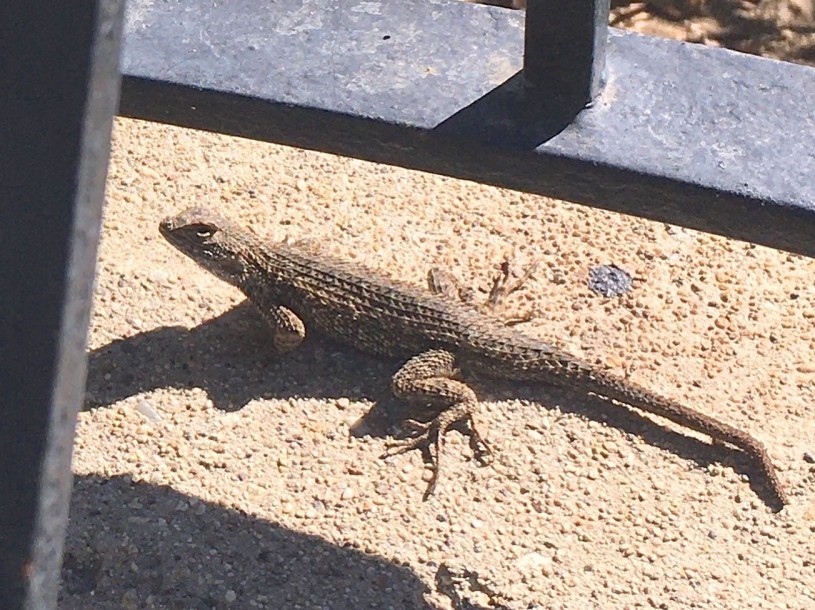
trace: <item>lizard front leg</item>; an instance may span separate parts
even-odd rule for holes
[[[434,492],[439,476],[439,466],[445,432],[456,422],[465,423],[471,446],[478,460],[484,463],[484,458],[491,450],[475,428],[472,414],[478,402],[474,391],[466,384],[456,379],[455,354],[445,350],[431,350],[411,358],[392,378],[392,387],[395,395],[414,404],[420,404],[432,408],[437,414],[428,424],[409,419],[411,425],[420,432],[416,437],[391,444],[385,455],[390,456],[400,454],[416,448],[430,450],[432,462],[432,476],[424,496],[424,500]]]
[[[276,353],[281,355],[293,350],[303,342],[306,336],[305,324],[293,311],[282,305],[270,307],[256,307],[271,328],[273,339],[273,346]]]

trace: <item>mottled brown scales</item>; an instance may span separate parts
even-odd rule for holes
[[[453,299],[443,275],[431,277],[430,285],[438,294],[429,293],[357,264],[322,255],[310,248],[284,243],[270,244],[207,209],[193,208],[163,221],[159,231],[174,246],[220,278],[240,288],[273,327],[275,349],[284,353],[300,344],[309,329],[368,353],[409,359],[393,378],[393,392],[403,399],[435,409],[436,416],[417,437],[395,447],[394,454],[418,447],[435,448],[434,475],[427,493],[431,493],[438,477],[438,461],[445,431],[455,422],[465,423],[479,458],[489,451],[473,425],[472,412],[478,401],[472,389],[457,378],[459,370],[502,379],[564,384],[660,416],[743,450],[764,471],[779,507],[788,500],[763,444],[747,433],[592,366],[551,345],[536,340],[508,326],[503,326],[474,306]],[[493,304],[504,294],[516,289],[498,280],[489,301]]]

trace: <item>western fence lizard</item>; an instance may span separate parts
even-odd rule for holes
[[[433,409],[435,416],[428,424],[418,425],[420,434],[397,446],[396,454],[415,448],[435,449],[434,471],[426,496],[433,491],[438,477],[438,462],[445,431],[455,423],[464,424],[479,458],[489,451],[476,429],[471,415],[478,401],[473,390],[459,379],[461,371],[501,379],[565,385],[651,413],[739,448],[762,469],[771,488],[774,508],[781,508],[788,499],[764,446],[750,434],[636,385],[585,362],[552,345],[534,339],[496,321],[470,304],[456,301],[447,294],[432,294],[364,267],[285,242],[270,244],[208,209],[191,208],[160,223],[160,232],[171,244],[218,277],[242,290],[273,328],[273,346],[282,353],[302,343],[307,328],[367,353],[408,359],[391,380],[395,396]]]

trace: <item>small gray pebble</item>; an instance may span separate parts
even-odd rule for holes
[[[615,265],[601,265],[591,269],[589,273],[588,288],[596,293],[606,297],[619,296],[628,292],[632,286],[632,276]]]

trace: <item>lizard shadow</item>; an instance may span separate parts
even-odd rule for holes
[[[628,435],[637,436],[651,445],[690,461],[703,468],[716,464],[727,465],[740,475],[747,475],[750,488],[765,504],[775,510],[780,510],[765,473],[754,465],[746,455],[739,450],[726,445],[697,438],[653,420],[648,416],[629,406],[615,403],[603,398],[567,387],[524,383],[515,385],[510,389],[506,383],[493,384],[488,394],[478,394],[494,400],[524,399],[549,408],[555,405],[563,413],[572,414],[604,424],[622,431]]]
[[[318,337],[309,337],[302,346],[283,356],[276,355],[271,348],[272,337],[265,322],[247,301],[219,316],[191,329],[179,326],[162,327],[113,341],[89,353],[84,410],[105,407],[131,396],[161,388],[202,388],[217,408],[226,411],[237,411],[254,399],[300,397],[327,398],[346,397],[357,400],[374,400],[389,390],[389,377],[398,365],[375,360]]]
[[[416,414],[407,404],[395,398],[390,389],[390,378],[402,363],[397,360],[370,357],[317,336],[310,336],[303,345],[283,356],[275,355],[271,348],[271,336],[262,318],[247,301],[223,314],[192,329],[181,327],[163,327],[114,341],[89,353],[85,409],[101,408],[136,394],[161,388],[202,388],[218,409],[235,412],[254,399],[281,399],[299,397],[336,399],[341,397],[372,402],[373,407],[350,429],[353,436],[403,436],[398,424]],[[750,474],[750,487],[767,505],[772,505],[772,496],[764,479],[740,451],[698,439],[656,422],[633,409],[564,387],[502,381],[467,379],[481,400],[527,399],[545,408],[557,404],[561,411],[603,423],[641,438],[652,445],[691,461],[704,468],[714,463],[725,463],[741,474]]]

